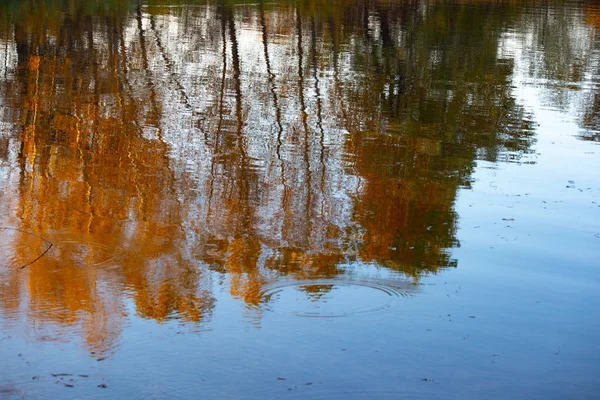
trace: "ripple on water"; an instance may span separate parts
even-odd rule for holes
[[[59,240],[54,242],[56,249],[56,257],[63,262],[69,262],[73,265],[82,266],[102,266],[114,261],[118,252],[116,246],[110,246],[93,241],[87,242],[68,239],[64,240]]]
[[[312,280],[278,283],[265,287],[259,292],[260,303],[258,307],[264,310],[289,314],[304,317],[317,317],[324,318],[343,317],[374,312],[391,307],[397,298],[410,296],[417,291],[417,286],[411,282],[402,280],[350,279],[335,278],[331,279]]]

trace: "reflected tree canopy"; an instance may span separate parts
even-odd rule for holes
[[[578,17],[586,21],[585,29],[597,29],[597,11],[565,16],[528,15],[520,1],[498,9],[493,2],[349,1],[255,2],[223,1],[211,2],[55,1],[9,1],[0,5],[1,68],[0,93],[0,195],[1,225],[37,234],[53,242],[55,248],[28,268],[18,271],[18,266],[40,253],[29,235],[0,230],[7,245],[2,254],[0,305],[4,313],[24,307],[41,323],[54,322],[57,329],[79,328],[92,349],[106,349],[119,335],[128,298],[139,315],[160,321],[174,318],[201,324],[214,311],[214,285],[226,285],[232,296],[256,305],[262,285],[283,275],[299,279],[321,279],[346,273],[342,265],[367,262],[418,280],[420,276],[458,265],[452,256],[458,220],[454,207],[458,189],[469,185],[476,160],[527,162],[535,136],[533,120],[514,95],[515,58],[508,47],[507,33],[522,29],[535,35],[555,35],[562,39]],[[598,67],[597,42],[582,50],[576,33],[569,42],[549,40],[555,47],[537,53],[549,62],[532,73],[548,75],[548,79],[581,81],[586,70]],[[597,131],[598,95],[591,92],[581,124]]]

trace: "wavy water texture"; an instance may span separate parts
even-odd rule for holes
[[[391,307],[398,298],[416,295],[420,288],[412,281],[397,279],[356,278],[340,276],[330,279],[301,280],[292,282],[280,281],[270,285],[264,285],[259,292],[254,294],[259,300],[258,309],[276,312],[281,312],[298,316],[326,318],[339,317],[347,317],[358,314],[375,312]]]

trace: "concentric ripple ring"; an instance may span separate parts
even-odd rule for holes
[[[313,280],[275,283],[262,289],[259,294],[260,303],[258,307],[263,310],[305,317],[329,318],[344,317],[375,312],[391,307],[398,298],[411,296],[416,290],[416,285],[403,280],[395,281],[366,279],[362,280],[354,279],[323,279]]]

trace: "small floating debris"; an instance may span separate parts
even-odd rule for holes
[[[0,231],[10,231],[17,232],[31,236],[36,238],[42,241],[38,250],[37,246],[31,246],[36,248],[35,254],[31,255],[32,260],[25,262],[22,260],[13,260],[11,261],[19,263],[22,265],[18,265],[18,269],[21,270],[33,264],[47,254],[48,252],[54,245],[51,241],[41,236],[34,233],[23,230],[18,228],[4,227],[0,227]]]

